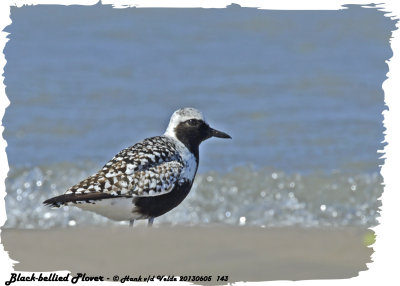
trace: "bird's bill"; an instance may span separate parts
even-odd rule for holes
[[[227,138],[231,139],[232,137],[229,135],[223,132],[216,130],[212,128],[210,128],[211,134],[212,137],[223,138]]]

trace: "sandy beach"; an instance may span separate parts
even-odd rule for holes
[[[127,227],[99,228],[77,228],[38,230],[3,229],[1,234],[4,247],[12,259],[20,262],[15,265],[15,271],[45,271],[68,270],[74,273],[84,272],[91,275],[102,275],[111,277],[115,275],[176,275],[228,276],[229,282],[244,281],[291,280],[314,279],[333,279],[355,277],[361,271],[366,270],[373,250],[363,244],[363,238],[368,230],[353,228],[310,229],[302,228],[266,228],[215,226],[205,227],[174,227],[158,226],[151,228],[138,225],[131,230]],[[217,284],[214,278],[211,284]]]

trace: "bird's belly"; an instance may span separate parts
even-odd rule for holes
[[[120,221],[136,219],[146,219],[152,217],[157,217],[169,211],[179,205],[187,195],[191,188],[193,182],[186,180],[183,184],[176,187],[170,192],[162,195],[154,196],[148,196],[129,198],[120,197],[98,200],[93,203],[83,203],[75,204],[73,205],[84,210],[91,211],[113,220]]]
[[[139,219],[146,218],[141,215],[135,212],[135,206],[132,201],[132,198],[119,198],[116,198],[99,200],[93,203],[82,203],[73,205],[80,208],[84,210],[91,211],[104,216],[110,219],[118,221],[122,221],[134,219]]]
[[[176,187],[169,193],[157,196],[145,197],[137,197],[134,199],[136,210],[145,216],[150,217],[157,217],[164,214],[179,205],[184,199],[188,194],[190,190],[192,185],[191,181],[186,180],[182,185]]]

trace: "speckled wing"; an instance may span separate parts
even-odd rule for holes
[[[111,160],[97,173],[89,177],[67,190],[65,194],[45,201],[44,203],[49,205],[58,206],[71,202],[78,203],[91,202],[98,200],[115,197],[156,196],[170,192],[176,184],[183,183],[181,176],[184,169],[184,164],[169,138],[160,136],[147,139],[121,151]]]

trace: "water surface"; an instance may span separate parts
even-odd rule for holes
[[[199,174],[191,193],[181,206],[158,220],[163,223],[180,224],[224,223],[233,224],[322,226],[345,225],[375,226],[382,189],[379,168],[383,161],[377,151],[383,149],[384,133],[382,112],[385,108],[382,84],[389,69],[385,62],[393,55],[388,42],[396,24],[377,9],[352,6],[340,11],[272,11],[232,7],[225,9],[113,9],[108,6],[41,6],[11,8],[12,24],[6,28],[10,39],[4,51],[7,61],[5,72],[6,93],[11,102],[3,119],[10,172],[6,184],[7,227],[45,227],[80,224],[108,224],[107,219],[71,208],[53,211],[42,206],[41,202],[50,196],[63,193],[67,188],[96,171],[119,151],[146,137],[163,134],[173,111],[183,106],[193,106],[202,110],[211,126],[231,134],[233,141],[211,139],[201,145]]]

